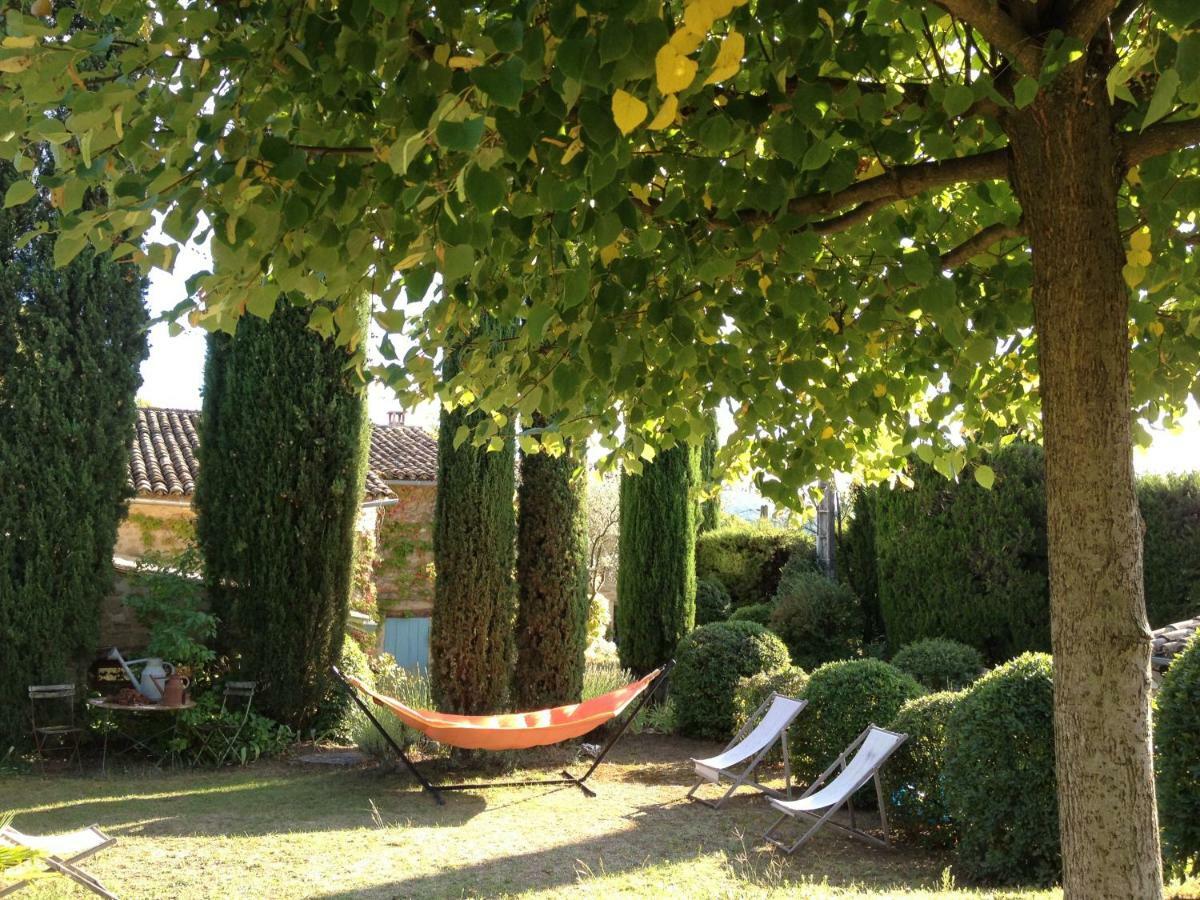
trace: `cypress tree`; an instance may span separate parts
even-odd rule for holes
[[[587,632],[588,609],[586,480],[579,460],[569,451],[555,458],[543,453],[521,453],[521,480],[518,492],[517,580],[519,597],[516,640],[517,658],[514,686],[517,704],[524,709],[541,708],[576,702],[581,699]],[[545,422],[535,417],[535,426]]]
[[[356,523],[362,499],[368,441],[364,388],[350,367],[347,351],[308,327],[309,311],[282,299],[269,320],[245,315],[233,335],[215,333],[208,340],[199,454],[200,469],[195,500],[198,538],[203,552],[209,592],[221,624],[221,643],[240,655],[240,671],[259,682],[264,712],[301,730],[312,722],[327,686],[327,668],[339,659],[351,589]]]
[[[516,594],[513,572],[515,561],[515,451],[511,421],[494,440],[495,448],[473,446],[470,440],[455,442],[460,428],[474,428],[482,414],[461,408],[442,411],[439,428],[438,484],[433,531],[433,546],[436,574],[430,641],[431,678],[434,701],[442,711],[467,714],[487,714],[505,708],[515,655],[514,634]],[[443,380],[449,382],[459,370],[458,354],[449,350],[443,363]]]
[[[144,279],[132,268],[86,249],[62,270],[53,268],[54,236],[45,234],[19,249],[16,239],[39,222],[54,224],[54,214],[43,196],[0,212],[0,688],[0,747],[27,743],[28,684],[73,681],[96,648],[101,601],[112,588],[112,553],[127,494],[127,455],[135,421],[135,394],[140,383],[139,366],[146,354]],[[17,177],[10,165],[0,163],[0,196]]]
[[[700,503],[698,533],[704,533],[718,528],[720,523],[720,507],[719,486],[714,481],[715,460],[720,446],[716,410],[711,410],[706,415],[707,430],[699,452],[700,482],[704,489],[713,491],[713,495]]]
[[[696,580],[695,572],[696,506],[690,494],[699,477],[698,453],[684,444],[660,452],[638,475],[623,472],[620,496],[620,548],[616,618],[616,635],[621,664],[641,674],[670,659],[679,640],[694,627]]]

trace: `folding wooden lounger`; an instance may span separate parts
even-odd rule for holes
[[[59,835],[47,836],[28,835],[9,827],[0,828],[0,844],[32,850],[42,854],[36,861],[69,878],[99,896],[111,900],[117,900],[116,895],[109,891],[95,878],[79,867],[78,863],[90,856],[114,844],[115,839],[105,834],[95,825],[77,831]],[[30,883],[28,879],[8,885],[0,885],[0,897],[11,895]]]

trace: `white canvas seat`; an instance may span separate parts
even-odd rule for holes
[[[907,736],[871,725],[819,776],[800,798],[793,800],[769,799],[770,804],[782,814],[767,830],[764,836],[766,840],[790,854],[805,842],[826,822],[875,845],[886,846],[888,827],[880,772],[885,762],[906,740]],[[882,841],[856,827],[854,809],[849,799],[872,778],[875,785],[883,836]],[[787,818],[801,818],[814,823],[790,846],[772,834]],[[830,818],[843,806],[847,807],[850,819],[849,828]]]
[[[773,692],[760,706],[721,754],[703,759],[693,759],[697,780],[687,795],[688,799],[694,800],[712,808],[720,808],[742,785],[750,785],[771,796],[779,796],[778,792],[764,786],[752,779],[751,775],[773,745],[779,740],[782,746],[784,764],[785,796],[791,797],[790,769],[786,736],[788,727],[808,703],[804,700],[796,700]],[[733,783],[721,797],[713,801],[696,796],[696,791],[704,784],[719,784],[723,778]],[[740,772],[733,769],[743,763],[748,763]]]
[[[0,843],[16,847],[23,847],[44,854],[38,861],[50,869],[56,871],[69,878],[96,894],[109,900],[116,900],[116,895],[107,890],[99,881],[78,866],[79,862],[115,843],[115,839],[107,835],[95,825],[69,833],[49,836],[27,835],[11,827],[0,828]],[[0,885],[0,897],[15,893],[28,884],[28,879],[8,885]]]

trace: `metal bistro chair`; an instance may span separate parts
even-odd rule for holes
[[[206,730],[193,759],[193,765],[199,764],[207,754],[217,767],[223,765],[235,747],[241,732],[250,718],[254,695],[256,691],[256,681],[230,681],[225,683],[220,711],[220,719]],[[236,718],[226,723],[226,716],[232,712]]]
[[[57,684],[53,685],[30,685],[28,689],[31,706],[31,721],[34,741],[42,773],[45,774],[45,764],[52,753],[65,754],[65,766],[69,767],[73,761],[82,771],[80,748],[82,728],[76,719],[76,689],[74,684]]]

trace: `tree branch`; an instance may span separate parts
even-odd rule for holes
[[[987,0],[928,0],[952,15],[961,19],[981,34],[991,46],[1002,52],[1014,66],[1026,75],[1037,76],[1041,66],[1041,51],[1034,38],[1023,29],[998,5]]]
[[[1185,121],[1161,123],[1153,125],[1141,132],[1126,132],[1121,135],[1124,162],[1129,167],[1133,167],[1148,159],[1179,149],[1200,144],[1200,118]]]
[[[1003,179],[1007,177],[1009,168],[1009,152],[1007,147],[970,156],[941,161],[931,161],[892,168],[880,175],[865,179],[837,192],[824,192],[794,199],[788,204],[787,213],[802,217],[831,214],[850,206],[857,206],[874,201],[892,201],[910,198],[931,189],[959,183]]]
[[[994,244],[1002,240],[1022,236],[1022,228],[1018,225],[1010,225],[1006,223],[996,223],[983,229],[973,236],[945,253],[941,257],[940,265],[943,270],[956,268],[984,252]]]
[[[1077,0],[1067,18],[1064,31],[1067,36],[1077,38],[1086,46],[1104,23],[1111,16],[1118,5],[1118,0]]]

